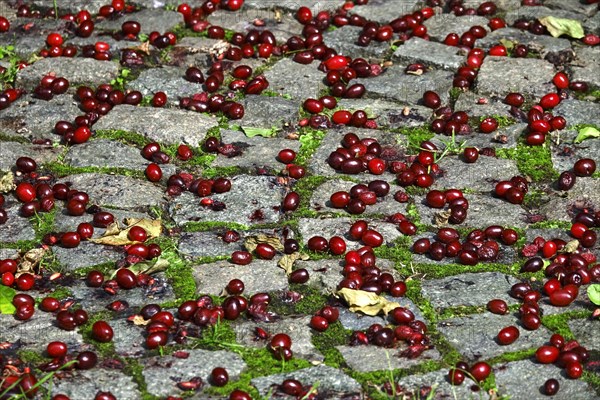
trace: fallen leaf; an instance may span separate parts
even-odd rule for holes
[[[400,307],[400,303],[392,302],[374,293],[360,290],[355,290],[347,288],[343,288],[337,292],[348,304],[351,312],[361,312],[367,315],[374,316],[382,312],[386,315],[395,308]]]
[[[253,252],[256,248],[259,243],[265,243],[270,245],[278,251],[283,251],[284,249],[283,245],[278,237],[274,236],[269,236],[265,234],[258,234],[253,236],[249,236],[245,241],[244,246],[248,252]]]
[[[599,138],[600,136],[600,130],[597,129],[593,127],[585,127],[578,131],[579,132],[578,136],[574,139],[574,143],[577,144],[587,139],[594,138]]]
[[[515,47],[516,42],[506,39],[500,39],[499,41],[506,49],[510,51],[511,50]]]
[[[309,258],[307,254],[302,254],[299,252],[295,252],[290,254],[284,254],[278,262],[278,266],[282,268],[289,276],[292,272],[293,266],[296,260],[300,259],[302,260],[306,260]]]
[[[151,321],[150,319],[146,320],[140,315],[135,315],[132,320],[133,324],[137,326],[143,326],[148,325]]]
[[[271,137],[275,136],[277,131],[273,128],[265,128],[245,127],[241,127],[242,130],[246,136],[251,138],[256,136]]]
[[[590,300],[590,301],[596,305],[600,305],[600,284],[591,284],[587,289],[587,293]]]
[[[14,181],[14,177],[13,173],[9,171],[7,172],[0,171],[0,193],[7,193],[14,189],[15,187]]]
[[[128,237],[129,230],[134,226],[138,226],[144,228],[147,233],[148,239],[155,238],[159,236],[161,232],[161,220],[127,218],[125,221],[128,226],[121,231],[116,223],[109,226],[103,236],[99,238],[91,239],[89,241],[100,244],[116,246],[127,245],[136,243],[135,241],[131,241]]]
[[[166,270],[170,264],[167,260],[159,256],[158,258],[137,263],[129,267],[128,268],[132,271],[137,274],[143,273],[144,274],[151,275],[156,273],[161,272]]]
[[[12,303],[13,298],[16,294],[16,290],[8,286],[0,285],[0,314],[14,314],[16,310],[15,306]]]
[[[580,244],[578,240],[573,240],[566,243],[566,245],[562,248],[561,252],[566,253],[572,253],[576,252],[579,245]]]
[[[443,211],[437,212],[434,216],[434,225],[439,227],[440,226],[444,226],[448,224],[449,219],[451,215],[451,213],[448,209],[447,211]]]
[[[539,19],[539,22],[546,27],[549,33],[554,37],[558,37],[564,34],[573,38],[578,39],[582,38],[585,36],[583,28],[580,21],[572,19],[559,18],[551,16],[547,16]]]
[[[17,275],[24,273],[34,273],[34,269],[40,262],[43,259],[44,255],[48,250],[43,248],[36,248],[28,251],[24,254],[18,268]]]

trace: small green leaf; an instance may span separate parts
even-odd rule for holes
[[[510,51],[511,50],[515,47],[516,42],[511,40],[505,39],[500,39],[499,41],[506,49]]]
[[[548,16],[540,19],[539,18],[539,22],[546,27],[549,33],[554,37],[558,37],[564,34],[573,38],[577,39],[584,38],[584,31],[580,21],[571,19],[557,18],[552,16]]]
[[[600,284],[593,284],[588,287],[587,292],[589,298],[591,302],[595,304],[600,306]]]
[[[16,293],[15,289],[4,285],[0,285],[0,314],[15,314],[16,309],[12,303],[13,298]]]
[[[575,139],[574,142],[576,144],[580,143],[584,140],[591,138],[599,138],[600,136],[600,131],[597,129],[593,127],[585,127],[580,130],[578,135]]]
[[[264,137],[272,137],[276,135],[276,129],[272,128],[263,128],[245,127],[241,127],[242,130],[247,137],[263,136]]]

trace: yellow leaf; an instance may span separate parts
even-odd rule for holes
[[[343,288],[336,293],[340,296],[348,303],[350,311],[355,312],[361,312],[367,315],[374,316],[382,312],[386,315],[395,308],[400,307],[400,303],[392,302],[374,293],[360,290],[355,290],[347,288]]]
[[[284,248],[279,238],[275,236],[269,236],[265,234],[256,234],[258,235],[251,236],[246,239],[244,246],[248,252],[253,252],[256,248],[259,243],[265,243],[271,245],[276,250],[282,252]]]
[[[14,176],[12,172],[10,171],[6,172],[0,171],[0,193],[7,193],[14,189],[15,185],[14,184]]]
[[[304,260],[308,259],[308,255],[302,254],[298,252],[295,252],[291,254],[285,254],[278,262],[278,266],[285,270],[286,274],[289,275],[292,273],[293,266],[296,260],[300,259]]]
[[[48,250],[43,248],[36,248],[30,250],[24,254],[18,267],[17,276],[23,273],[34,273],[34,269],[40,262],[43,259],[44,255]]]
[[[581,22],[573,19],[559,18],[551,16],[547,16],[539,19],[539,21],[548,31],[553,37],[558,37],[564,34],[571,37],[576,39],[580,39],[584,37],[584,31]]]
[[[151,321],[150,319],[146,320],[140,315],[135,315],[132,320],[133,324],[139,326],[143,326],[148,325]]]
[[[128,237],[129,230],[134,226],[138,226],[144,228],[147,233],[148,239],[159,237],[161,230],[161,220],[139,219],[129,218],[124,221],[129,226],[121,231],[116,223],[109,226],[103,236],[99,238],[91,239],[89,241],[100,244],[116,246],[127,245],[136,243],[135,241],[131,241]]]
[[[572,253],[576,252],[580,244],[578,240],[574,240],[567,242],[560,252],[564,253]]]

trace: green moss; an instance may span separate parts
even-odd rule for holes
[[[515,119],[511,117],[500,115],[490,115],[489,117],[491,117],[495,119],[498,123],[498,128],[503,128],[512,125],[516,123]],[[480,117],[480,121],[481,123],[484,119],[488,118],[488,116],[482,116]]]
[[[305,165],[309,160],[321,143],[322,139],[325,137],[326,133],[325,131],[317,130],[310,128],[302,128],[300,131],[300,135],[299,140],[301,144],[299,151],[295,160],[296,164]]]
[[[250,226],[242,224],[228,222],[210,221],[204,221],[202,222],[190,222],[186,223],[183,227],[183,231],[188,232],[201,232],[210,231],[215,229],[238,230],[249,230]]]
[[[284,302],[281,296],[277,295],[271,296],[272,300],[269,306],[269,309],[280,315],[314,314],[321,308],[326,305],[328,300],[326,296],[321,293],[320,289],[316,288],[316,287],[303,284],[291,284],[289,290],[300,293],[303,296],[301,300],[295,303]]]
[[[144,179],[144,171],[133,170],[117,167],[72,167],[59,162],[51,162],[44,164],[44,168],[45,168],[54,174],[59,177],[83,173],[115,174],[120,175],[129,176],[141,179]]]
[[[39,246],[39,241],[35,240],[19,240],[19,241],[12,243],[0,243],[0,249],[16,249],[24,253],[30,250]]]
[[[533,223],[529,225],[529,229],[570,229],[571,225],[573,225],[569,222],[565,221],[556,221],[546,220],[548,221],[544,221]]]
[[[99,130],[95,131],[94,136],[95,139],[101,139],[99,138],[114,140],[122,142],[127,144],[131,144],[137,146],[141,148],[152,141],[139,133],[122,130],[112,129],[108,130]]]
[[[245,172],[241,167],[237,166],[228,166],[226,167],[212,167],[205,169],[202,173],[202,177],[211,179],[218,177],[226,177],[233,176],[241,174]]]
[[[163,249],[162,257],[169,261],[169,265],[165,273],[172,285],[175,294],[178,301],[184,301],[196,298],[196,293],[197,289],[196,282],[192,273],[192,268],[181,259],[174,250],[169,249],[166,251]]]
[[[204,391],[204,393],[221,396],[228,396],[233,390],[238,389],[243,390],[249,393],[253,399],[258,399],[262,398],[250,382],[254,378],[282,373],[291,372],[301,369],[312,367],[312,364],[306,360],[294,357],[290,361],[284,362],[275,360],[272,354],[266,349],[256,349],[242,348],[244,349],[233,350],[238,353],[247,364],[247,368],[240,376],[239,380],[230,382],[225,386],[220,388],[215,386],[207,387]]]
[[[143,394],[143,398],[148,400],[157,398],[147,393],[147,387],[143,373],[144,369],[143,365],[141,365],[138,359],[131,358],[127,358],[123,360],[125,365],[123,372],[127,375],[132,377],[134,381],[137,385],[139,391]]]
[[[30,141],[20,136],[15,136],[9,135],[3,132],[0,132],[0,142],[15,142],[23,144],[30,144]]]
[[[381,246],[374,249],[374,252],[377,258],[381,258],[394,261],[398,268],[402,268],[408,265],[412,259],[412,253],[410,249],[412,242],[409,236],[400,236],[387,245]]]
[[[228,321],[219,321],[215,324],[204,329],[200,337],[196,339],[191,339],[190,342],[193,348],[199,348],[212,351],[226,349],[242,349],[243,347],[236,342],[236,334],[230,326]]]
[[[58,207],[56,207],[49,212],[44,212],[36,213],[30,220],[35,231],[36,239],[41,241],[42,238],[47,234],[55,231],[55,218]]]
[[[319,214],[310,208],[310,199],[317,188],[328,180],[328,178],[320,176],[316,176],[307,176],[296,182],[294,189],[300,197],[300,204],[298,208],[294,213],[294,216],[301,217],[315,217]]]
[[[520,173],[531,178],[534,181],[551,181],[556,179],[559,175],[552,163],[550,150],[548,145],[538,146],[529,146],[520,141],[515,149],[496,149],[496,155],[501,158],[508,158],[516,161]]]
[[[457,101],[460,96],[461,92],[462,94],[463,92],[460,88],[456,87],[452,87],[449,91],[450,103],[452,105]]]
[[[342,324],[338,321],[329,325],[328,329],[323,332],[314,332],[312,338],[312,343],[325,357],[324,363],[335,368],[339,368],[345,365],[345,362],[340,352],[334,347],[348,344],[347,343],[352,331],[343,328]]]
[[[517,263],[509,265],[497,263],[479,263],[474,266],[470,266],[459,264],[438,264],[418,263],[413,265],[414,271],[425,275],[429,278],[442,278],[463,273],[474,272],[499,272],[514,275],[519,271],[520,267]]]
[[[24,362],[36,366],[43,363],[48,362],[48,359],[42,356],[40,352],[29,350],[19,350],[17,353],[18,357]]]
[[[115,262],[107,262],[88,267],[80,268],[73,272],[73,275],[77,277],[85,277],[89,272],[93,270],[97,270],[101,272],[105,275],[109,275],[116,269]]]
[[[419,151],[422,142],[429,140],[434,136],[434,132],[430,129],[428,125],[418,127],[411,127],[401,128],[399,131],[400,134],[406,136],[409,144],[409,148],[411,148],[415,154]]]
[[[508,352],[496,357],[492,358],[486,361],[491,365],[498,364],[510,362],[519,361],[531,358],[536,352],[537,348],[530,348],[532,349],[519,350],[521,351]]]
[[[457,306],[455,307],[451,307],[443,309],[439,313],[439,318],[440,320],[464,316],[481,313],[485,311],[485,306]]]
[[[410,368],[399,370],[376,371],[363,373],[354,371],[348,371],[349,375],[360,383],[362,386],[369,399],[378,400],[389,400],[393,398],[382,391],[382,385],[388,382],[395,382],[404,377],[417,374],[424,374],[436,371],[442,368],[442,366],[439,362],[429,360]],[[408,398],[413,399],[422,398],[414,396]]]
[[[566,340],[571,340],[575,338],[571,330],[568,325],[568,321],[574,319],[588,318],[592,316],[592,312],[587,310],[577,311],[567,312],[560,314],[542,316],[542,324],[547,328],[555,333],[561,334]]]
[[[95,340],[92,336],[92,327],[95,322],[103,320],[104,321],[110,321],[112,318],[112,314],[108,311],[101,311],[96,313],[90,314],[87,323],[83,325],[79,328],[79,332],[82,336],[85,341],[94,345],[98,353],[106,357],[111,356],[115,353],[114,344],[112,341],[107,343],[102,343]]]
[[[70,288],[61,286],[56,288],[48,295],[55,298],[59,300],[61,300],[73,297],[73,293]]]
[[[581,378],[584,381],[591,385],[598,395],[600,395],[600,377],[597,372],[587,371],[584,370],[583,374]]]

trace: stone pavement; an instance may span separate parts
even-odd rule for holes
[[[430,40],[417,37],[356,44],[363,28],[349,25],[322,29],[322,42],[339,54],[367,60],[372,73],[352,79],[366,88],[361,98],[338,98],[336,108],[322,112],[330,118],[335,110],[365,111],[369,122],[358,127],[322,122],[303,109],[304,100],[330,94],[320,62],[295,63],[297,52],[227,61],[226,42],[186,28],[176,0],[131,2],[132,10],[105,18],[96,15],[107,1],[57,0],[59,15],[89,10],[96,26],[89,38],[76,37],[72,24],[62,19],[17,16],[17,6],[26,3],[43,14],[52,11],[51,1],[0,1],[0,13],[10,21],[10,31],[0,33],[2,85],[25,91],[0,112],[0,172],[13,174],[16,182],[35,179],[15,170],[16,159],[27,155],[38,163],[37,175],[89,194],[89,212],[74,217],[57,198],[54,210],[24,218],[14,191],[6,190],[4,206],[9,218],[0,228],[0,259],[20,260],[29,249],[46,249],[34,269],[36,285],[26,292],[38,301],[51,295],[66,308],[86,310],[90,320],[74,330],[59,329],[54,314],[36,309],[32,318],[22,321],[11,314],[0,314],[0,365],[14,362],[19,369],[29,366],[38,379],[46,378],[36,398],[92,399],[99,392],[111,392],[117,399],[228,398],[235,389],[247,392],[254,398],[287,398],[280,385],[286,379],[298,379],[305,388],[297,398],[582,399],[600,399],[600,338],[595,310],[582,285],[578,298],[566,307],[553,306],[545,294],[539,301],[541,326],[533,331],[524,328],[518,311],[523,302],[510,294],[512,285],[525,281],[541,292],[545,272],[520,272],[527,259],[523,254],[537,237],[570,241],[571,220],[580,212],[600,212],[600,174],[578,178],[570,191],[557,190],[557,176],[583,157],[600,161],[600,137],[574,142],[584,125],[600,128],[600,46],[585,46],[581,40],[533,33],[512,26],[492,31],[488,25],[491,16],[459,15],[435,6],[435,15],[424,22]],[[400,326],[392,316],[354,314],[336,293],[346,272],[343,256],[309,250],[309,238],[342,236],[349,250],[360,250],[366,243],[352,238],[348,228],[360,218],[383,236],[383,244],[375,249],[376,265],[393,280],[406,282],[406,295],[397,298],[384,291],[382,297],[411,311],[418,322],[411,325],[412,345],[398,337],[391,346],[377,346],[373,325]],[[132,290],[87,287],[85,279],[89,271],[100,270],[108,277],[119,267],[137,267],[123,247],[84,241],[75,249],[47,243],[62,232],[73,232],[99,210],[109,211],[123,227],[125,218],[161,220],[161,235],[148,241],[160,245],[162,270]],[[461,189],[468,202],[467,217],[461,224],[450,224],[444,210],[429,207],[426,198],[429,189],[401,185],[395,172],[346,174],[331,167],[327,160],[350,131],[381,144],[381,160],[412,163],[424,139],[438,146],[432,190]],[[176,315],[180,303],[207,295],[218,305],[227,302],[225,288],[232,279],[243,280],[245,297],[268,292],[271,315],[259,312],[205,326],[176,319],[164,347],[148,349],[146,322],[134,318],[146,304],[157,304]],[[413,242],[425,238],[434,241],[440,228],[455,227],[464,242],[470,231],[496,225],[517,231],[520,239],[512,246],[500,242],[496,258],[467,265],[454,258],[414,253]],[[205,19],[228,33],[271,30],[279,46],[304,29],[294,16],[300,2],[246,1],[240,11],[217,10]],[[83,84],[94,89],[107,84],[124,91],[140,91],[140,105],[116,104],[93,124],[91,139],[82,144],[67,144],[54,128],[57,121],[73,121],[87,111],[75,93]],[[497,15],[510,24],[551,16],[580,20],[586,33],[600,35],[598,2],[542,0],[543,6],[527,7],[514,0],[497,0]],[[545,94],[557,91],[551,80],[558,70],[589,85],[587,91],[563,90],[565,98],[551,112],[566,118],[566,129],[550,132],[543,146],[527,146],[527,110]],[[477,25],[487,34],[473,43],[486,51],[501,43],[529,47],[527,58],[486,56],[470,89],[453,88],[457,72],[468,62],[468,51],[442,43],[449,33],[462,34]],[[244,117],[230,120],[223,112],[208,113],[181,106],[183,98],[201,102],[206,85],[185,80],[186,68],[196,66],[208,77],[211,64],[223,58],[224,82],[218,92],[244,106]],[[588,349],[581,379],[570,379],[562,368],[536,362],[534,352],[556,332]],[[360,0],[347,12],[383,25],[423,7],[421,0]],[[333,206],[330,195],[378,179],[388,182],[390,190],[360,215]],[[467,113],[471,120],[455,135],[435,134],[430,127],[435,115],[423,102],[424,91],[437,91],[444,106]],[[40,370],[50,359],[44,351],[50,341],[64,341],[72,358],[84,351],[95,351],[100,359],[93,369]],[[201,198],[196,193],[167,189],[167,180],[175,173],[189,179],[228,177],[232,190]],[[247,64],[270,85],[257,96],[229,89],[233,67]],[[489,362],[493,373],[479,385],[467,377],[463,385],[450,385],[447,371],[458,362]],[[255,256],[249,265],[234,265],[231,255],[256,238],[267,236],[278,252],[272,260]],[[520,175],[530,184],[522,204],[513,204],[492,194],[496,183]],[[282,242],[297,239],[301,253],[290,268],[309,271],[306,283],[294,283],[278,262],[285,257]],[[145,175],[150,161],[142,156],[142,147],[156,141],[171,161],[160,165],[163,177],[152,183]],[[39,57],[46,35],[58,31],[65,44],[78,47],[78,57]],[[269,339],[257,337],[257,327],[270,335],[285,333],[291,337],[293,358],[280,362],[268,349]],[[35,92],[46,73],[69,79],[69,89],[47,101]],[[311,319],[325,304],[339,308],[340,317],[322,333],[311,327]],[[113,60],[103,61],[80,56],[83,48],[99,41],[109,43]],[[92,321],[106,320],[115,332],[111,342],[99,343],[91,333]],[[176,44],[160,49],[146,42],[153,32],[176,32]],[[141,26],[141,35],[135,40],[117,40],[123,22],[136,20]],[[510,345],[498,345],[496,335],[509,324],[520,328],[520,338]],[[294,163],[306,169],[303,177],[277,158],[282,148],[298,153]],[[313,12],[339,9],[343,1],[306,1]],[[502,101],[510,91],[525,95],[524,113]],[[491,314],[485,307],[492,298],[505,300],[509,311],[504,315]],[[491,116],[501,122],[497,132],[479,133],[479,120]],[[225,367],[230,383],[218,388],[210,376],[214,367]],[[554,397],[545,396],[543,386],[550,377],[558,380],[561,389]],[[475,163],[464,162],[463,148],[477,147],[481,154]],[[176,155],[179,144],[189,145],[194,155],[186,162]],[[168,95],[165,107],[152,107],[153,95],[159,91]],[[223,146],[218,153],[207,151],[207,138],[217,138]],[[397,213],[414,224],[417,233],[409,236]],[[357,332],[369,331],[370,345],[358,345]],[[597,242],[582,251],[588,257],[599,255]],[[426,65],[418,74],[404,73],[415,62]],[[204,383],[195,390],[185,390],[197,377]],[[231,229],[239,233],[239,241],[225,240]],[[290,192],[299,194],[299,204],[289,204]],[[468,0],[464,7],[479,7],[481,0]],[[129,60],[135,48],[142,65]],[[93,237],[100,238],[106,231],[96,226]],[[381,293],[381,284],[362,287]]]

